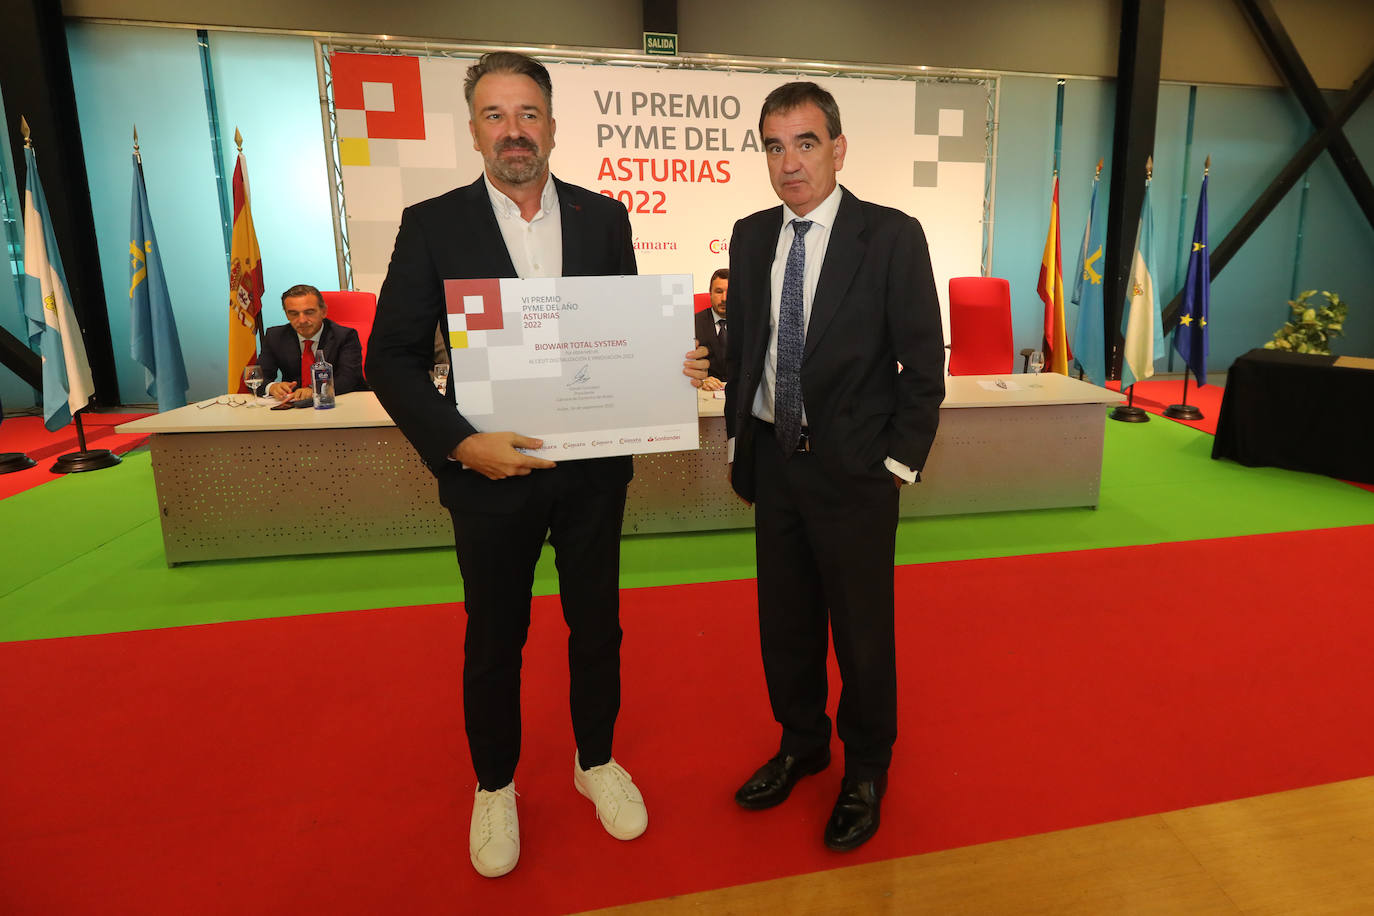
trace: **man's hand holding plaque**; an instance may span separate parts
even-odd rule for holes
[[[525,476],[535,469],[545,469],[555,467],[555,462],[519,451],[518,449],[540,449],[543,441],[511,432],[504,432],[476,433],[465,438],[454,450],[452,457],[466,467],[476,471],[493,480],[498,480],[513,476]]]

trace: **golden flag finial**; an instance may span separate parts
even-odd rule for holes
[[[1095,179],[1099,178],[1104,166],[1104,159],[1100,157],[1096,167]]]
[[[1152,155],[1147,158],[1146,168],[1147,174],[1147,181],[1152,180],[1153,166],[1153,157]]]
[[[235,140],[238,153],[242,154],[242,137],[240,131],[236,126],[235,135]]]
[[[21,130],[21,134],[24,140],[24,147],[27,149],[32,147],[30,136],[30,129],[25,118],[21,115],[21,122],[20,126]]]
[[[1206,158],[1204,165],[1204,177],[1207,177],[1210,169],[1210,163],[1211,159],[1210,154]]]

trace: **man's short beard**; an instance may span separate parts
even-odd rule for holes
[[[548,158],[540,154],[539,150],[531,143],[514,142],[507,144],[497,144],[493,158],[486,163],[493,175],[503,182],[513,185],[523,185],[540,177],[547,170]],[[501,152],[507,148],[525,149],[531,152],[529,156],[516,159],[506,159],[501,156]]]
[[[499,159],[490,163],[492,173],[501,181],[513,185],[520,185],[528,183],[539,177],[545,170],[547,161],[537,157],[521,160],[507,160]]]

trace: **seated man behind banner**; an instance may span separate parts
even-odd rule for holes
[[[729,274],[729,268],[722,268],[714,271],[709,284],[710,307],[696,314],[695,323],[696,337],[700,345],[707,348],[710,367],[710,375],[701,386],[705,390],[722,390],[727,380],[726,353],[727,334],[726,315]]]
[[[336,393],[343,394],[368,388],[363,376],[361,342],[356,330],[337,324],[326,317],[327,307],[320,291],[314,286],[299,284],[282,293],[282,306],[289,324],[269,328],[265,333],[260,362],[264,380],[268,382],[265,393],[282,401],[314,398],[310,385],[310,368],[321,354],[332,366]]]

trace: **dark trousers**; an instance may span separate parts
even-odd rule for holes
[[[618,619],[619,543],[626,491],[624,484],[605,489],[587,488],[581,479],[557,468],[534,471],[534,494],[515,512],[496,514],[469,513],[450,507],[455,533],[455,549],[464,584],[467,619],[463,676],[465,724],[473,763],[481,789],[492,791],[512,781],[521,749],[520,699],[522,651],[527,637],[534,570],[546,536],[554,548],[564,618],[569,629],[570,704],[574,736],[584,768],[608,762],[620,700],[619,652],[622,634]]]
[[[755,517],[761,651],[773,715],[782,727],[781,752],[801,756],[829,744],[831,723],[826,713],[828,636],[832,633],[842,684],[837,717],[838,733],[845,746],[845,774],[865,780],[886,773],[896,737],[896,682],[893,569],[899,493],[887,472],[880,477],[838,477],[827,472],[812,452],[784,456],[769,426],[761,426],[756,441],[756,492]]]

